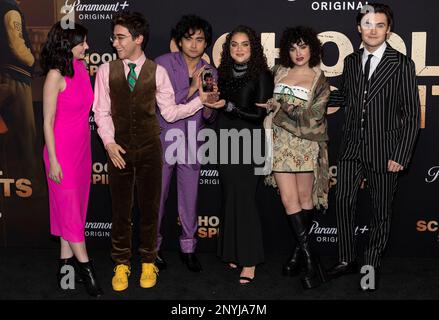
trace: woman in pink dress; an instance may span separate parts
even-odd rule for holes
[[[93,296],[100,296],[102,291],[96,278],[94,269],[86,250],[84,232],[89,197],[91,170],[91,151],[90,132],[88,118],[93,99],[93,93],[88,73],[84,62],[85,52],[88,48],[86,40],[87,29],[75,23],[75,29],[63,28],[59,22],[52,27],[42,51],[41,64],[44,71],[47,75],[44,85],[43,100],[45,146],[44,151],[44,159],[49,190],[50,220],[51,234],[60,237],[61,248],[59,268],[57,275],[59,285],[65,289],[67,284],[63,277],[66,272],[63,266],[67,265],[72,266],[75,271],[75,281],[84,283],[88,293]]]

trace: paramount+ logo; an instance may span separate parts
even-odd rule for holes
[[[416,229],[418,232],[422,232],[437,233],[438,235],[437,240],[439,243],[439,222],[435,220],[418,220],[416,223]]]

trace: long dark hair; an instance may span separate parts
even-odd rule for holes
[[[221,62],[218,68],[218,73],[219,77],[218,81],[218,85],[222,98],[229,99],[236,92],[245,86],[250,81],[256,79],[264,72],[268,72],[267,59],[264,54],[264,51],[262,47],[260,37],[258,37],[253,29],[249,27],[240,25],[231,31],[227,36],[223,46],[223,51],[221,54]],[[247,69],[244,76],[233,78],[233,66],[235,63],[230,53],[230,45],[233,36],[238,33],[244,33],[247,35],[250,42],[250,59],[247,63]]]
[[[85,27],[76,23],[73,29],[62,27],[60,22],[58,22],[53,25],[48,35],[47,40],[43,47],[41,55],[41,66],[44,74],[46,74],[52,69],[58,69],[63,77],[64,76],[73,77],[74,73],[73,64],[73,54],[71,51],[74,47],[84,41],[88,31]]]
[[[260,38],[253,29],[247,26],[241,25],[234,29],[227,35],[226,40],[223,45],[221,56],[221,61],[218,70],[219,77],[223,80],[229,80],[233,75],[232,70],[234,63],[234,61],[230,54],[230,48],[231,40],[234,35],[238,33],[243,33],[247,35],[250,42],[251,54],[247,69],[247,74],[250,80],[258,77],[264,71],[268,70],[267,61],[265,56],[263,52],[263,48],[260,41]]]

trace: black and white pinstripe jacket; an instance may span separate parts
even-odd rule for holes
[[[415,66],[411,59],[397,51],[388,45],[376,69],[368,81],[363,77],[362,64],[363,48],[345,57],[341,84],[338,90],[332,92],[328,105],[337,105],[345,107],[345,120],[339,160],[348,160],[359,159],[368,163],[377,172],[386,172],[388,160],[393,160],[406,168],[411,158],[420,124],[420,100],[416,81]]]

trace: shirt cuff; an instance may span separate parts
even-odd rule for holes
[[[105,136],[100,138],[102,139],[105,149],[106,147],[109,143],[116,143],[114,137],[109,136]]]

